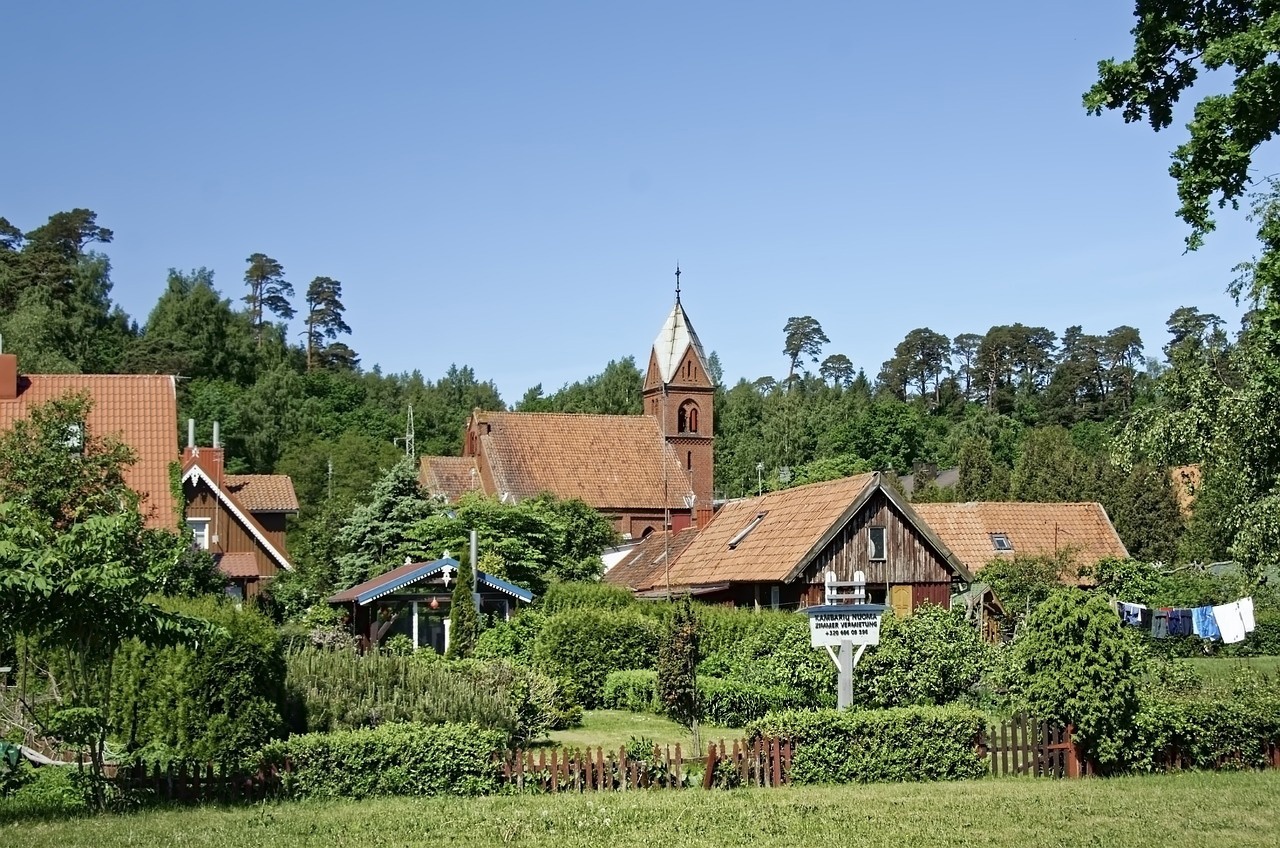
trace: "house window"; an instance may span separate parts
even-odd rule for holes
[[[696,405],[693,401],[685,401],[679,408],[677,412],[677,430],[682,433],[687,432],[698,432],[698,409]]]
[[[991,538],[994,550],[1001,552],[1009,552],[1013,551],[1013,544],[1006,534],[1001,533],[991,534]]]
[[[780,596],[780,586],[775,585],[770,587],[770,603],[773,610],[779,610],[781,605]]]
[[[728,546],[730,550],[735,549],[761,522],[767,514],[767,511],[762,511],[755,516],[752,520],[729,541]]]
[[[194,539],[194,543],[196,547],[202,550],[209,550],[209,528],[211,519],[205,518],[188,518],[186,521],[187,527],[192,531]]]
[[[886,528],[882,526],[874,526],[868,528],[868,559],[871,561],[885,561],[887,557],[886,554]]]
[[[692,454],[690,450],[687,454],[687,470],[692,470]]]

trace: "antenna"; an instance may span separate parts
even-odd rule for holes
[[[406,434],[405,439],[405,450],[406,456],[412,459],[416,456],[415,436],[415,432],[413,410],[413,405],[409,403],[407,414]]]

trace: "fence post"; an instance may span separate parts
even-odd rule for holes
[[[1081,777],[1081,764],[1078,750],[1074,740],[1074,727],[1069,722],[1066,726],[1064,734],[1064,740],[1067,744],[1065,751],[1067,763],[1066,776],[1073,779]]]
[[[682,748],[680,743],[677,743],[675,749],[675,770],[674,775],[676,788],[682,788],[683,784],[682,779],[682,768],[683,764],[682,755]]]
[[[714,780],[714,773],[717,762],[717,752],[716,743],[712,742],[708,746],[708,751],[703,781],[703,788],[707,790],[712,788]]]

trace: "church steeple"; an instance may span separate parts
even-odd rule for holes
[[[699,507],[711,507],[712,498],[714,401],[714,386],[706,369],[707,359],[701,343],[681,302],[680,270],[677,264],[675,302],[653,344],[643,392],[645,413],[658,419],[663,434],[691,475],[693,488]]]

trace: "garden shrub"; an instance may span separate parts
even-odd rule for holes
[[[807,708],[810,704],[808,697],[802,693],[783,687],[764,687],[734,679],[723,679],[705,676],[699,676],[698,686],[704,719],[711,723],[729,727],[742,727],[772,711]]]
[[[638,712],[660,713],[661,707],[657,693],[657,672],[652,670],[633,670],[611,671],[606,677],[602,690],[601,707],[606,709],[623,710]]]
[[[473,725],[453,723],[433,726],[393,723],[374,728],[306,734],[271,743],[262,751],[262,764],[283,770],[286,758],[290,766],[284,789],[292,797],[355,798],[394,795],[473,795],[495,791],[498,785],[494,753],[505,745],[503,734]]]
[[[826,652],[812,648],[807,617],[793,613],[756,613],[738,611],[730,615],[712,615],[708,620],[719,624],[720,633],[735,632],[741,634],[732,643],[708,637],[708,644],[720,644],[714,651],[708,648],[708,655],[699,668],[699,674],[742,682],[763,688],[781,688],[803,694],[814,706],[835,706],[836,670]],[[754,621],[757,626],[753,629],[747,627]]]
[[[977,752],[977,739],[985,721],[981,713],[971,708],[951,705],[938,707],[906,707],[877,710],[845,711],[828,709],[773,712],[747,726],[749,741],[764,737],[789,738],[796,744],[790,779],[798,784],[971,779],[987,773],[987,765]]]
[[[1075,589],[1064,589],[1054,592],[1027,617],[1025,630],[1014,645],[1015,661],[1021,677],[1019,698],[1027,712],[1038,719],[1075,727],[1085,755],[1106,770],[1121,764],[1129,747],[1139,704],[1137,686],[1143,672],[1137,650],[1104,598]]]
[[[534,646],[534,665],[547,674],[564,682],[568,695],[585,708],[592,709],[600,705],[604,680],[610,671],[652,668],[656,657],[660,626],[654,619],[629,610],[617,611],[589,609],[571,609],[552,615],[537,635]]]
[[[520,612],[509,620],[491,622],[479,635],[473,655],[475,659],[504,659],[520,665],[533,665],[533,649],[536,638],[546,621],[547,616],[535,609],[527,609]]]
[[[93,809],[92,778],[90,774],[66,766],[48,766],[34,768],[23,761],[14,773],[8,789],[0,794],[0,823],[30,819],[57,819],[89,814]]]
[[[933,605],[923,605],[906,618],[885,615],[879,645],[868,648],[854,673],[854,698],[861,707],[879,707],[940,705],[974,697],[983,674],[987,670],[990,650],[960,609],[949,610]]]
[[[285,667],[281,638],[269,620],[250,608],[239,609],[223,598],[164,599],[161,603],[167,610],[207,620],[217,628],[196,647],[149,648],[134,640],[119,651],[114,669],[110,721],[124,744],[141,759],[162,761],[170,758],[233,761],[284,733]]]
[[[469,723],[500,731],[521,745],[549,731],[581,722],[581,709],[565,696],[558,681],[536,671],[500,661],[445,662],[432,652],[422,651],[406,657],[381,652],[365,654],[302,649],[287,656],[289,690],[297,705],[290,722],[296,732],[312,732],[371,727],[390,722],[414,722],[422,724]]]
[[[606,583],[596,582],[558,582],[550,584],[546,591],[538,601],[538,609],[549,615],[571,609],[594,609],[621,610],[638,605],[631,592],[625,588]]]
[[[1280,743],[1280,697],[1273,695],[1269,697],[1222,698],[1186,697],[1157,697],[1145,699],[1135,719],[1135,742],[1131,749],[1139,757],[1132,765],[1141,770],[1162,770],[1167,767],[1166,754],[1175,750],[1190,768],[1260,768],[1271,764],[1268,743]]]

